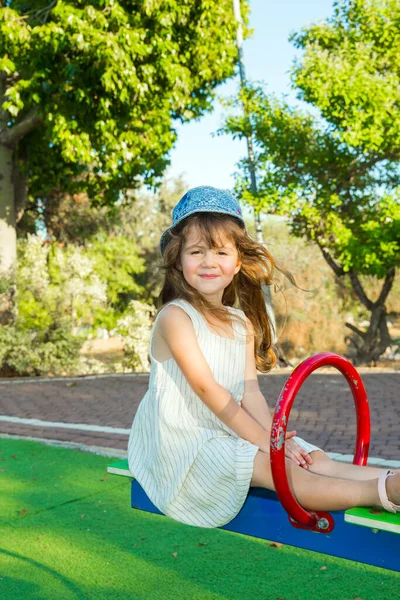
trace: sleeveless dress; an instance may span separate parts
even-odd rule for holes
[[[140,403],[133,422],[128,444],[128,462],[130,470],[155,506],[163,513],[178,521],[194,526],[209,528],[223,526],[232,520],[241,509],[248,494],[253,471],[254,458],[260,448],[246,440],[241,438],[212,412],[193,391],[173,358],[160,363],[152,355],[153,332],[148,346],[151,366],[148,390]],[[177,299],[165,305],[162,310],[171,304],[178,306],[188,314],[192,321],[200,348],[210,367],[216,381],[231,393],[234,400],[240,405],[243,397],[246,347],[246,327],[232,318],[234,339],[220,336],[211,332],[203,316],[188,301]],[[309,451],[319,449],[296,437],[296,441]],[[229,311],[245,320],[244,311],[228,306]]]

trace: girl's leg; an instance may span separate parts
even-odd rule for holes
[[[379,468],[367,466],[359,466],[332,460],[323,451],[314,451],[309,454],[313,460],[313,464],[308,466],[308,470],[314,473],[325,476],[358,481],[377,479],[382,472],[386,472],[388,468]]]
[[[378,491],[378,478],[358,481],[324,476],[305,470],[287,459],[286,467],[289,483],[298,501],[307,510],[324,510],[328,511],[343,510],[356,506],[381,506]],[[269,455],[259,450],[255,458],[251,486],[263,487],[274,490],[274,486],[272,478]],[[389,500],[395,504],[400,504],[400,471],[387,479],[386,487]]]

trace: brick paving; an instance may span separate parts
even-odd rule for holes
[[[148,387],[148,375],[116,375],[62,380],[0,380],[0,415],[57,422],[95,425],[129,429],[140,401]],[[313,374],[304,383],[296,399],[289,424],[289,429],[296,429],[299,435],[328,451],[350,454],[354,451],[356,420],[351,393],[344,378],[336,371],[326,369]],[[369,399],[371,414],[371,443],[370,456],[400,461],[400,403],[399,396],[400,372],[376,372],[370,370],[361,374]],[[0,433],[57,440],[124,450],[127,446],[128,434],[87,431],[0,422]],[[274,406],[279,393],[289,374],[286,370],[259,376],[260,387],[270,406]]]

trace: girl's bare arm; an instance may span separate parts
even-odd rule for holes
[[[249,336],[246,348],[245,389],[241,407],[256,421],[261,425],[268,435],[269,438],[272,425],[272,416],[266,400],[260,390],[258,382],[254,353],[254,332],[251,323],[248,319],[247,324]],[[291,439],[296,433],[296,431],[291,431],[286,433],[285,455],[299,465],[305,468],[313,462],[307,451],[300,447],[296,441]]]
[[[259,387],[254,354],[254,330],[250,321],[247,319],[248,340],[246,346],[246,351],[245,382],[244,393],[241,406],[254,419],[270,434],[272,423],[272,418],[270,409]]]
[[[265,452],[269,452],[269,433],[251,415],[235,402],[230,393],[214,379],[212,372],[198,344],[193,325],[189,316],[177,306],[171,305],[162,312],[159,317],[160,334],[167,344],[174,359],[193,390],[216,416],[240,437],[249,441]]]

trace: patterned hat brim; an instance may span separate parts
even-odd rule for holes
[[[245,225],[245,222],[242,216],[234,214],[230,211],[217,209],[209,210],[193,209],[195,210],[190,211],[166,230],[163,233],[160,238],[160,247],[161,255],[163,255],[165,248],[170,240],[170,232],[174,230],[182,221],[193,214],[203,212],[210,212],[222,214],[226,214],[235,218]]]

